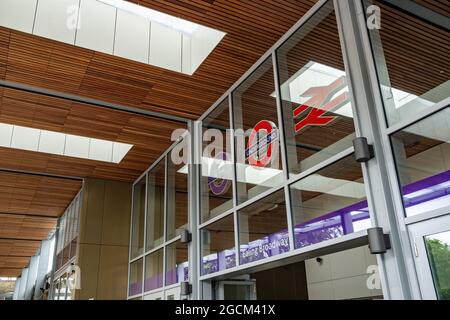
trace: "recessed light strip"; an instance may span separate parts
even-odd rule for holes
[[[0,123],[0,147],[10,148],[52,154],[78,158],[119,164],[134,145],[86,137],[38,129],[15,125]]]

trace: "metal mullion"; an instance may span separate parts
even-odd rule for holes
[[[232,208],[214,217],[203,223],[199,224],[199,228],[202,229],[224,218],[232,214],[235,210],[236,209]]]
[[[147,244],[147,225],[148,205],[148,193],[149,189],[148,185],[149,183],[148,179],[148,175],[146,172],[145,177],[145,186],[144,217],[144,234],[143,245],[142,264],[143,268],[142,273],[142,289],[141,294],[143,294],[145,287],[145,281],[146,263],[146,259],[145,255]]]
[[[143,257],[144,257],[145,254],[143,254],[145,253],[141,254],[138,256],[137,256],[129,261],[129,263],[131,263],[135,262]]]
[[[412,259],[408,258],[412,254],[404,224],[400,218],[394,204],[396,199],[392,198],[391,187],[392,178],[386,167],[387,160],[386,156],[392,156],[384,143],[381,130],[384,120],[380,113],[381,100],[378,100],[379,88],[373,89],[373,79],[377,79],[372,51],[368,52],[370,45],[364,13],[364,9],[360,0],[344,1],[334,0],[334,4],[344,63],[348,78],[349,87],[352,100],[355,105],[355,120],[356,130],[361,131],[367,136],[369,143],[373,143],[376,157],[363,165],[362,167],[371,220],[374,226],[381,227],[390,234],[392,249],[383,254],[376,256],[380,272],[383,294],[386,299],[410,299],[414,290],[411,275],[413,271]]]
[[[290,250],[293,250],[295,246],[294,239],[294,229],[293,220],[289,190],[288,186],[286,184],[289,178],[288,173],[289,170],[287,160],[287,154],[285,134],[284,127],[284,119],[282,111],[282,100],[280,86],[280,82],[278,68],[278,60],[275,50],[272,54],[273,71],[274,75],[274,81],[276,97],[276,103],[277,107],[278,121],[279,141],[281,149],[282,170],[283,176],[284,192],[285,196],[287,221],[289,244]]]
[[[170,153],[167,153],[164,160],[165,165],[164,190],[164,200],[163,221],[163,242],[162,246],[163,252],[163,288],[165,287],[166,281],[166,250],[165,243],[167,235],[167,225],[168,203],[168,187],[169,189],[168,182],[168,154]]]
[[[217,272],[201,276],[200,280],[203,281],[225,276],[229,274],[244,273],[253,268],[266,264],[301,255],[308,256],[305,258],[311,258],[317,255],[313,253],[319,250],[331,247],[339,246],[352,241],[359,239],[360,243],[367,243],[367,230],[362,230],[357,232],[356,232],[339,237],[313,244],[300,248],[299,248],[270,257],[255,261],[242,265]]]
[[[132,235],[133,229],[133,220],[134,206],[135,206],[134,202],[134,197],[135,191],[134,184],[133,182],[131,197],[131,207],[130,222],[130,226],[129,231],[130,229],[129,249],[128,269],[127,282],[127,295],[129,300],[130,277],[131,269],[132,257],[131,259],[132,247],[132,239],[133,233]]]
[[[144,255],[144,257],[146,257],[162,249],[163,249],[166,244],[167,243],[163,243],[147,251]]]
[[[236,266],[240,266],[240,248],[239,243],[240,239],[239,230],[239,221],[238,212],[236,209],[238,201],[237,176],[237,171],[236,167],[237,163],[237,158],[235,146],[235,125],[234,112],[233,93],[231,90],[228,96],[229,111],[230,127],[231,131],[230,144],[232,164],[232,197],[233,207],[232,211],[233,215],[234,236],[235,248]]]
[[[191,133],[191,142],[192,146],[191,151],[191,168],[190,173],[192,178],[190,187],[192,191],[191,216],[192,220],[190,225],[193,233],[192,237],[193,241],[191,241],[191,250],[190,252],[192,255],[189,262],[190,277],[193,287],[192,297],[196,299],[202,298],[202,286],[199,280],[201,273],[201,248],[200,229],[198,223],[201,218],[201,201],[202,193],[200,189],[202,170],[201,166],[202,148],[202,133],[203,129],[201,121],[192,122]]]

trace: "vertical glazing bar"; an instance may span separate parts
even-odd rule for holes
[[[281,150],[282,167],[283,173],[283,179],[285,183],[288,179],[288,171],[287,156],[287,152],[284,127],[284,121],[282,111],[282,100],[279,80],[278,67],[278,63],[276,54],[276,50],[272,54],[272,58],[274,78],[275,89],[277,109],[278,119],[279,135],[279,139]],[[290,250],[295,250],[294,234],[294,230],[292,212],[289,189],[289,187],[285,185],[284,191],[285,195],[288,232]]]
[[[163,242],[164,244],[167,240],[167,225],[168,203],[168,159],[170,156],[170,152],[165,156],[164,161],[165,167],[164,188],[164,199],[163,230]],[[165,278],[166,272],[166,248],[165,246],[161,249],[163,249],[163,276],[163,289],[166,285],[166,276]],[[156,256],[157,252],[155,252]]]
[[[133,212],[135,203],[135,196],[134,198],[135,192],[135,187],[134,189],[135,184],[132,185],[131,200],[131,204],[130,223],[130,232],[129,247],[129,251],[128,270],[128,274],[127,279],[128,277],[127,286],[127,297],[129,297],[130,280],[131,264],[130,265],[131,258],[132,246],[133,226]],[[80,238],[81,237],[78,237],[78,242]]]
[[[378,105],[370,84],[368,63],[364,54],[364,46],[362,40],[362,35],[366,28],[365,23],[358,23],[358,19],[366,20],[363,13],[360,0],[342,1],[334,0],[337,21],[340,37],[348,83],[352,100],[356,131],[358,135],[365,136],[374,147],[375,153],[375,158],[362,165],[367,197],[371,214],[372,227],[382,227],[385,232],[390,234],[392,249],[381,255],[377,255],[378,267],[382,285],[384,299],[408,299],[412,298],[408,270],[405,261],[408,257],[408,245],[404,240],[399,222],[396,216],[390,191],[388,173],[386,169],[386,157],[380,137],[380,123],[383,119],[379,119],[375,110]]]
[[[238,190],[237,189],[237,174],[236,170],[237,160],[235,145],[235,136],[233,104],[233,96],[231,92],[228,96],[229,109],[230,127],[231,131],[230,144],[232,164],[232,174],[233,180],[232,179],[233,204],[234,209],[237,205]],[[236,266],[240,266],[240,258],[239,235],[239,223],[238,214],[236,210],[233,211],[234,231],[235,252],[236,260]]]
[[[145,186],[144,213],[144,226],[143,245],[142,266],[142,289],[141,294],[142,300],[144,295],[145,287],[145,281],[146,255],[145,255],[147,243],[147,221],[148,209],[147,211],[148,205],[148,194],[149,190],[148,185],[148,173],[146,173],[144,177],[145,181]],[[135,261],[138,262],[139,260]]]
[[[199,176],[198,153],[201,149],[201,143],[199,147],[200,140],[198,138],[201,131],[200,122],[189,121],[188,128],[189,131],[187,149],[189,151],[188,160],[188,197],[189,201],[188,218],[188,223],[189,229],[192,234],[192,239],[188,246],[189,276],[189,280],[192,285],[192,293],[189,299],[196,300],[199,296],[199,262],[199,252],[198,250],[200,246],[199,239],[198,223],[199,215],[199,201],[200,197],[199,186]]]

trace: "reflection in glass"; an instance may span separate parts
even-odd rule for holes
[[[361,165],[354,160],[353,156],[349,156],[299,181],[290,186],[294,232],[295,248],[299,248],[324,241],[369,228],[371,226]]]
[[[283,189],[239,211],[238,216],[239,225],[240,263],[244,264],[274,256],[290,250],[289,239],[287,227],[287,219],[285,202],[284,189]]]
[[[140,259],[130,264],[129,285],[129,296],[131,296],[142,293],[142,289],[143,267],[143,259]]]
[[[167,177],[168,192],[167,199],[167,240],[170,240],[180,234],[183,229],[187,229],[188,215],[188,171],[187,160],[179,164],[173,162],[178,160],[178,152],[181,147],[188,143],[187,139],[183,139],[170,153],[170,155],[167,159],[168,172]],[[184,150],[188,150],[187,146]]]
[[[283,177],[280,154],[279,141],[277,106],[274,93],[275,87],[272,60],[269,56],[233,93],[233,107],[235,138],[237,188],[238,194],[238,203],[244,202],[269,189],[280,185],[283,181]]]
[[[145,267],[145,271],[144,290],[145,292],[159,288],[163,286],[163,248],[157,251],[150,254],[146,256]]]
[[[446,231],[441,233],[427,236],[424,238],[433,279],[438,300],[450,300],[450,231]]]
[[[277,57],[285,135],[289,172],[295,175],[342,151],[351,146],[355,135],[353,113],[346,72],[344,66],[335,14],[332,1],[329,1],[277,50]]]
[[[234,245],[235,245],[234,236],[234,218],[232,214],[224,218],[207,226],[201,230],[201,241],[202,259],[201,274],[204,275],[231,268],[236,266],[236,259]]]
[[[230,143],[231,135],[230,131],[229,106],[228,98],[226,99],[209,115],[202,121],[203,135],[202,172],[201,179],[201,221],[204,222],[232,208],[233,204],[232,195],[232,184],[233,166],[231,156],[231,147]]]
[[[166,247],[166,286],[185,281],[189,281],[188,266],[188,249],[186,244],[183,244],[179,241],[174,242]]]
[[[370,1],[365,0],[366,6],[376,5],[381,9],[382,25],[380,29],[373,29],[369,31],[375,61],[388,124],[392,125],[434,105],[442,101],[450,96],[450,70],[449,66],[450,56],[449,44],[450,34],[449,25],[440,25],[435,18],[432,23],[424,17],[419,17],[378,0]],[[440,11],[437,6],[433,6],[430,2],[422,1],[414,3],[420,13],[430,10],[431,14],[441,15],[444,10]],[[448,18],[448,2],[446,10]]]
[[[418,122],[392,135],[391,140],[403,197],[403,202],[407,216],[411,216],[435,210],[443,210],[448,212],[450,205],[450,143],[450,108],[446,108],[440,112]]]
[[[145,177],[138,182],[134,185],[133,194],[133,202],[132,223],[132,227],[131,231],[132,235],[131,248],[131,258],[135,258],[143,253],[144,241],[144,226],[145,204],[145,198],[146,186]]]
[[[147,205],[146,250],[149,250],[163,243],[164,241],[164,203],[165,181],[165,159],[162,159],[148,174],[148,178]]]

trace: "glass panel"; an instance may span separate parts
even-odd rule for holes
[[[187,155],[183,155],[179,150],[189,150],[187,145],[188,141],[185,139],[171,151],[167,161],[168,169],[167,183],[168,187],[167,214],[167,240],[170,240],[180,234],[183,229],[187,229],[188,215],[188,209],[189,205],[188,198],[188,174]],[[183,157],[187,157],[184,160]]]
[[[201,221],[204,222],[231,209],[233,205],[232,183],[233,169],[231,150],[231,138],[229,112],[229,103],[227,98],[203,121],[203,149],[202,164],[201,189]]]
[[[74,274],[69,274],[67,278],[67,295],[66,300],[72,300],[74,299],[75,289],[75,279]]]
[[[58,278],[54,283],[54,291],[53,300],[59,300],[59,291],[60,283],[60,279]]]
[[[131,296],[142,293],[142,289],[143,267],[143,259],[140,259],[130,264],[129,288],[129,296]]]
[[[244,264],[277,255],[281,253],[289,251],[289,239],[287,225],[287,216],[286,211],[284,189],[283,189],[271,195],[258,201],[239,211],[238,216],[239,220],[239,228],[240,260],[241,264]]]
[[[58,295],[58,299],[56,300],[66,300],[66,292],[67,286],[66,281],[66,277],[64,274],[60,279],[60,283]]]
[[[437,296],[439,300],[450,300],[450,231],[444,232],[424,237],[429,261],[436,292]]]
[[[333,2],[329,1],[276,51],[278,64],[288,165],[290,174],[295,175],[352,146],[352,141],[355,136],[355,131],[352,107],[342,55],[339,36]]]
[[[179,241],[174,242],[166,247],[166,286],[184,281],[189,281],[188,266],[188,249],[186,244],[183,244]]]
[[[409,118],[421,111],[429,108],[450,96],[450,70],[449,65],[450,57],[449,42],[450,36],[449,25],[440,25],[437,18],[431,22],[425,18],[414,15],[405,11],[377,0],[375,1],[365,1],[366,6],[376,5],[380,8],[381,28],[370,28],[369,33],[376,65],[387,120],[389,125],[395,124],[399,121]],[[434,1],[422,1],[414,3],[420,13],[431,9],[431,14],[440,15],[445,14],[449,18],[448,4],[442,3],[442,11],[430,3]]]
[[[147,291],[153,290],[159,288],[163,286],[163,249],[161,249],[146,256],[145,267],[145,275],[144,290]]]
[[[210,274],[236,266],[234,231],[234,217],[232,214],[209,225],[201,230],[202,267],[201,272],[202,275]]]
[[[151,249],[163,243],[164,241],[164,204],[165,182],[165,159],[162,159],[148,174],[148,181],[147,218],[146,251]]]
[[[238,203],[241,203],[273,187],[279,186],[283,181],[283,176],[280,157],[277,106],[274,91],[275,91],[272,59],[268,57],[233,93],[233,108],[236,143],[236,166]]]
[[[145,206],[145,202],[146,182],[144,176],[139,182],[135,184],[133,192],[133,201],[132,224],[132,229],[131,258],[133,258],[143,254],[144,240],[144,224]]]
[[[405,128],[391,136],[391,141],[398,172],[406,215],[411,216],[431,211],[440,210],[448,212],[450,205],[450,143],[450,108],[446,108],[440,112],[410,126]]]
[[[371,225],[361,165],[354,160],[353,156],[349,156],[309,176],[290,186],[294,232],[295,248],[299,248],[324,241],[369,228]]]

